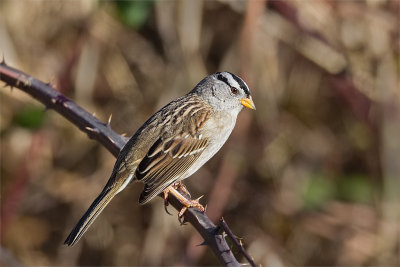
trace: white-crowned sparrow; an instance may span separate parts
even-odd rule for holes
[[[247,84],[240,77],[228,72],[218,72],[205,78],[189,93],[169,103],[148,119],[130,139],[121,151],[114,166],[111,176],[104,188],[68,236],[63,244],[74,245],[80,238],[95,219],[116,194],[120,193],[131,181],[139,181],[145,184],[144,189],[139,199],[139,204],[145,204],[164,190],[169,186],[190,176],[211,158],[224,144],[234,128],[238,114],[244,106],[248,108],[255,109]]]

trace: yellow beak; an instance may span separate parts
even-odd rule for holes
[[[244,98],[240,100],[241,104],[246,107],[250,109],[252,109],[256,110],[256,108],[251,96],[248,97],[250,98]]]

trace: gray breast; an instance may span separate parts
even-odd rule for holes
[[[194,173],[216,154],[225,143],[232,132],[236,122],[236,116],[226,112],[218,112],[207,121],[201,130],[202,138],[206,137],[210,140],[209,144],[195,163],[192,167],[187,170],[180,180],[182,180],[190,176]]]

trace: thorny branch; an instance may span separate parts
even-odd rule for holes
[[[107,148],[114,156],[118,156],[119,152],[123,147],[127,140],[123,137],[111,129],[109,122],[104,124],[94,116],[56,90],[48,83],[42,82],[34,78],[23,72],[6,65],[4,59],[0,64],[0,80],[4,82],[7,86],[19,88],[33,97],[45,105],[47,109],[53,109],[62,115],[75,125],[81,130],[88,134],[89,138],[94,139]],[[239,266],[241,265],[234,256],[218,226],[213,223],[206,214],[201,212],[195,208],[189,208],[184,215],[184,221],[190,222],[196,229],[204,239],[203,244],[210,247],[222,265],[231,266]],[[173,207],[179,211],[182,209],[183,205],[179,200],[170,194],[168,201]],[[243,248],[238,250],[248,259],[251,265],[255,267],[254,263]],[[222,228],[226,231],[232,233],[225,221]]]
[[[227,235],[232,241],[233,243],[240,253],[244,255],[244,256],[248,261],[252,267],[256,267],[257,266],[253,259],[247,252],[244,248],[243,245],[242,241],[237,237],[235,236],[229,227],[223,217],[219,221],[219,226],[224,230]]]

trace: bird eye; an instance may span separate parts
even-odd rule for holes
[[[237,88],[233,87],[231,87],[231,92],[235,95],[237,95],[239,92]]]

